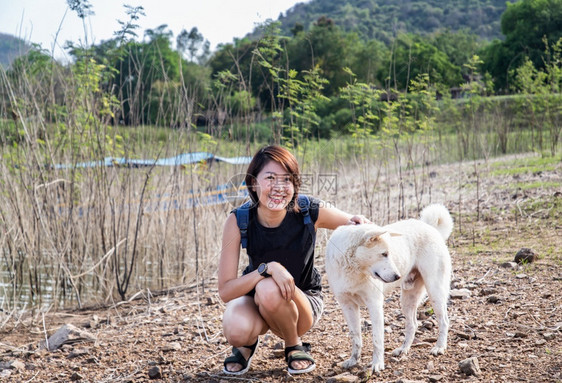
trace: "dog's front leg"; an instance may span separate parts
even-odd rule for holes
[[[384,324],[383,301],[382,293],[379,293],[374,296],[370,296],[367,302],[367,307],[371,317],[372,325],[373,349],[372,372],[379,372],[385,368],[384,361]]]
[[[356,365],[360,359],[362,347],[362,343],[360,319],[359,305],[349,299],[343,298],[342,299],[338,299],[348,326],[352,347],[351,355],[350,358],[343,362],[341,366],[346,369],[350,368]]]

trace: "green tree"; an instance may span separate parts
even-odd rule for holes
[[[562,0],[524,0],[513,3],[507,3],[507,8],[501,17],[501,27],[502,33],[505,37],[504,41],[495,41],[485,48],[481,55],[484,61],[483,70],[492,75],[498,91],[506,93],[513,82],[514,70],[523,64],[527,56],[538,70],[545,68],[543,57],[544,49],[543,38],[546,37],[548,41],[554,43],[562,37],[562,29],[561,25],[562,15]]]
[[[545,132],[550,135],[550,148],[551,155],[555,155],[561,133],[560,124],[560,105],[562,105],[562,37],[550,49],[545,38],[544,42],[547,47],[545,53],[545,69],[537,69],[528,57],[516,71],[515,75],[515,89],[524,95],[519,99],[521,106],[517,109],[528,116],[533,134],[533,144],[535,140],[540,150],[543,149]]]
[[[301,73],[317,68],[321,76],[328,80],[323,92],[324,95],[329,97],[335,95],[338,89],[345,86],[347,76],[343,68],[351,66],[351,60],[359,46],[359,41],[357,35],[344,33],[340,28],[335,25],[331,19],[322,16],[314,25],[309,32],[299,34],[288,42],[287,53],[290,68],[294,69]]]
[[[481,48],[482,44],[479,40],[477,35],[470,33],[468,30],[454,31],[447,29],[436,32],[436,33],[431,36],[430,41],[438,50],[445,53],[452,64],[460,68],[463,76],[467,76],[469,74],[466,70],[464,64],[468,63],[471,59]]]
[[[426,39],[418,36],[406,35],[400,35],[393,44],[392,53],[386,61],[384,68],[379,71],[379,81],[389,88],[394,88],[400,90],[405,90],[412,79],[426,73],[429,75],[429,81],[433,84],[442,84],[449,87],[456,86],[462,81],[460,68],[451,63],[449,59],[445,53],[439,50]]]
[[[104,42],[92,48],[92,57],[106,66],[106,70],[112,74],[104,84],[104,89],[113,93],[121,102],[120,114],[115,119],[128,125],[155,124],[165,126],[191,126],[193,117],[205,103],[210,82],[209,68],[185,60],[180,53],[172,48],[172,32],[164,25],[145,31],[146,41],[140,42],[134,40],[136,25],[131,23],[138,18],[139,8],[129,9],[131,21],[122,24],[124,29],[116,34],[116,38]],[[75,48],[74,55],[78,54],[80,50]]]
[[[129,20],[126,21],[118,20],[118,22],[121,26],[121,29],[115,32],[114,31],[114,35],[121,44],[133,38],[138,37],[136,30],[140,27],[137,23],[141,16],[145,16],[144,8],[141,6],[134,7],[129,5],[123,5],[126,10],[126,14],[129,16]]]
[[[382,85],[382,84],[378,82],[377,75],[386,66],[385,59],[389,54],[389,50],[383,43],[376,40],[370,40],[361,44],[350,57],[350,68],[357,78],[358,81],[371,84]]]
[[[269,63],[277,68],[284,67],[281,63],[279,53],[281,49],[280,41],[274,26],[263,25],[264,30],[269,28],[270,32],[265,33],[265,37],[257,41],[252,41],[247,38],[241,39],[235,39],[234,43],[220,45],[207,63],[211,70],[211,77],[216,80],[220,80],[225,73],[229,73],[237,77],[236,85],[229,80],[231,88],[228,92],[249,92],[256,100],[256,108],[260,111],[271,111],[275,109],[275,91],[272,87],[271,77],[276,71],[271,72],[269,68],[260,67],[260,62]],[[220,93],[224,93],[225,89],[221,87]],[[265,55],[261,59],[259,55]],[[269,36],[276,36],[275,39]]]
[[[377,131],[379,126],[380,112],[378,102],[381,97],[382,90],[376,89],[369,84],[358,82],[355,75],[350,69],[346,69],[352,80],[341,90],[341,97],[349,102],[348,108],[351,110],[352,120],[348,125],[349,132],[355,140],[355,144],[359,152],[361,152],[366,141],[371,136]]]
[[[500,36],[499,17],[506,7],[506,0],[481,0],[459,1],[429,0],[403,0],[399,1],[387,0],[355,0],[337,1],[321,0],[297,4],[286,12],[286,16],[280,17],[282,32],[289,36],[295,27],[302,28],[306,31],[310,29],[315,20],[322,16],[328,16],[341,28],[346,32],[357,32],[363,40],[373,39],[390,44],[395,37],[397,32],[405,32],[423,35],[428,35],[442,29],[460,30],[467,29],[484,39],[490,39]]]
[[[48,54],[45,50],[41,49],[39,45],[33,45],[29,51],[24,55],[20,56],[13,61],[11,66],[6,73],[8,81],[5,83],[21,91],[21,97],[11,101],[9,95],[0,95],[2,100],[1,103],[8,103],[6,109],[10,111],[14,120],[31,116],[39,116],[48,120],[53,120],[54,116],[54,104],[62,102],[62,97],[61,82],[59,77],[53,74],[57,72],[63,72],[66,70]]]
[[[199,31],[197,27],[193,27],[188,33],[184,28],[176,38],[177,50],[182,53],[188,52],[190,61],[195,62],[204,63],[210,52],[210,44]]]
[[[310,138],[310,134],[318,131],[319,121],[319,117],[317,111],[318,102],[329,100],[322,93],[323,88],[327,81],[319,75],[317,67],[310,71],[305,71],[302,75],[303,80],[298,80],[297,75],[299,74],[294,70],[290,70],[285,78],[279,78],[280,90],[279,97],[286,99],[288,102],[288,111],[289,117],[283,126],[285,131],[283,137],[289,147],[295,147],[305,139]]]

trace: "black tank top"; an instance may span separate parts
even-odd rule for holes
[[[285,267],[294,278],[296,286],[303,291],[311,290],[316,291],[321,291],[321,277],[318,271],[314,266],[314,252],[316,233],[312,234],[310,230],[304,222],[304,215],[300,212],[288,211],[280,226],[273,228],[264,227],[257,220],[257,205],[249,210],[248,239],[247,253],[250,261],[243,274],[246,274],[254,270],[263,262],[277,261]],[[313,224],[317,222],[320,200],[310,197],[309,213]]]

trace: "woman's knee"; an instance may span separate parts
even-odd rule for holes
[[[223,332],[228,343],[236,347],[241,347],[250,343],[252,340],[254,330],[251,326],[247,326],[249,322],[238,319],[239,320],[233,321],[223,321]]]
[[[255,290],[255,297],[254,299],[256,303],[260,308],[260,310],[273,311],[277,310],[281,304],[286,303],[282,296],[278,286],[272,279],[265,279],[256,285]]]
[[[261,319],[253,302],[250,297],[245,297],[241,300],[228,305],[223,315],[223,332],[228,342],[234,346],[237,347],[243,346],[249,344],[248,342],[253,341],[257,332],[261,331]]]

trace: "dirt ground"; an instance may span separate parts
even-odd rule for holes
[[[221,318],[224,305],[218,297],[215,280],[203,290],[193,286],[174,289],[158,294],[141,293],[133,300],[113,306],[59,312],[9,321],[0,331],[0,380],[8,382],[142,382],[155,381],[178,382],[266,382],[289,381],[316,382],[348,382],[361,381],[386,382],[562,382],[562,167],[559,162],[554,170],[535,171],[499,176],[490,171],[483,171],[478,180],[481,186],[476,197],[474,190],[463,196],[462,201],[455,197],[445,202],[455,218],[455,230],[448,242],[453,261],[454,276],[451,287],[458,292],[449,301],[450,330],[447,354],[434,357],[428,353],[436,338],[436,324],[428,303],[418,308],[419,326],[414,347],[406,357],[394,358],[390,352],[402,342],[404,321],[399,308],[399,290],[385,297],[385,370],[378,374],[369,374],[372,346],[368,314],[363,310],[363,334],[364,348],[360,367],[344,371],[338,364],[349,357],[350,345],[346,323],[324,277],[326,310],[318,324],[302,340],[311,343],[317,367],[312,373],[292,377],[287,373],[281,340],[273,335],[264,336],[248,373],[238,378],[222,375],[222,362],[231,351],[221,331]],[[72,324],[84,334],[54,351],[41,350],[38,344],[66,324]],[[538,260],[517,265],[509,263],[521,248],[531,248],[538,256]],[[459,362],[475,357],[479,367],[474,373],[462,372]],[[317,266],[323,272],[321,249]],[[437,175],[447,174],[445,168],[437,168]],[[467,182],[477,182],[469,174]],[[522,184],[537,186],[523,189]]]

